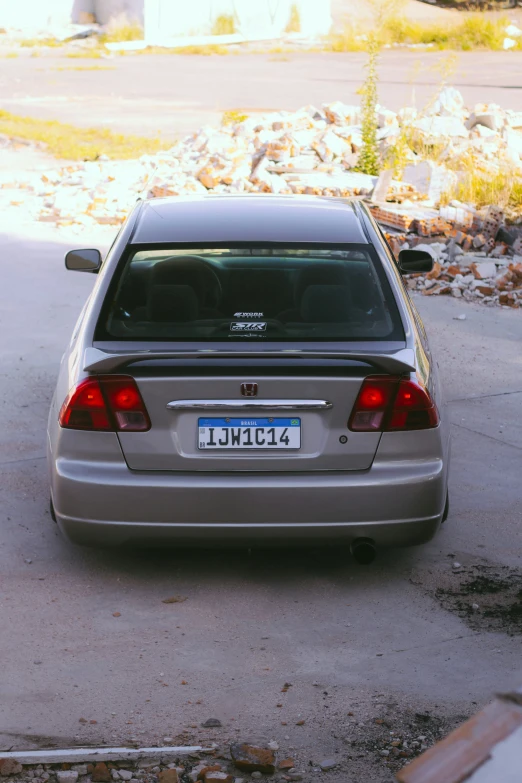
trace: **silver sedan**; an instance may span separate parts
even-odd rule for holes
[[[378,226],[360,202],[308,197],[212,196],[139,201],[103,262],[97,249],[71,251],[66,258],[67,268],[97,274],[96,284],[78,320],[62,361],[49,415],[48,456],[52,512],[62,532],[74,543],[93,545],[166,542],[212,545],[219,543],[348,543],[358,560],[370,562],[377,546],[399,546],[424,543],[434,535],[448,510],[449,429],[435,364],[422,323],[402,282],[401,273],[430,271],[432,260],[427,252],[408,250],[394,259]]]

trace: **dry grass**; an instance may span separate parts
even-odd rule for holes
[[[121,14],[113,18],[106,27],[104,32],[99,38],[100,43],[103,44],[110,42],[122,42],[138,40],[142,40],[144,36],[144,30],[142,26],[134,20],[130,20],[125,14]]]
[[[190,46],[186,47],[163,50],[167,53],[171,53],[181,55],[197,55],[210,56],[215,55],[224,56],[232,53],[236,53],[237,50],[232,50],[226,46],[213,44],[213,45]]]
[[[382,45],[419,45],[430,46],[435,50],[447,49],[465,51],[479,49],[502,50],[504,38],[506,37],[505,29],[509,22],[508,18],[487,18],[480,14],[469,14],[463,18],[459,16],[454,24],[430,24],[426,25],[408,20],[405,16],[392,15],[385,18],[379,28],[379,38]],[[326,49],[336,52],[359,51],[366,49],[366,35],[354,26],[347,26],[343,31],[330,35],[326,42]],[[522,49],[522,38],[518,38],[516,49]]]
[[[231,35],[237,32],[235,20],[232,15],[221,14],[214,21],[211,32],[212,35]]]
[[[367,47],[367,35],[363,33],[356,27],[352,25],[345,25],[342,31],[331,33],[325,41],[324,49],[328,51],[340,53],[347,52],[355,52],[366,51]]]
[[[453,199],[472,204],[479,208],[492,204],[519,210],[522,204],[522,177],[509,160],[499,160],[496,171],[486,170],[479,156],[468,154],[455,157],[448,154],[448,145],[444,142],[431,142],[424,136],[415,131],[413,127],[406,124],[402,128],[395,144],[388,150],[383,163],[383,168],[392,168],[397,179],[401,178],[405,168],[409,163],[429,160],[439,165],[443,165],[457,174],[458,184],[451,192],[445,193],[441,199],[441,204],[447,204]]]
[[[105,50],[100,48],[90,48],[74,51],[68,52],[65,56],[70,59],[100,59],[104,56],[108,56]]]
[[[224,125],[230,125],[245,121],[249,115],[238,110],[230,110],[223,113],[221,124]]]
[[[117,68],[115,66],[105,65],[82,65],[74,66],[61,66],[51,69],[58,71],[101,71],[114,70]]]
[[[24,48],[44,47],[53,48],[57,48],[63,46],[64,42],[53,38],[27,38],[29,39],[24,39],[19,42],[19,45]]]
[[[449,195],[465,203],[472,203],[478,208],[494,204],[504,208],[509,207],[520,210],[522,203],[522,179],[509,161],[501,161],[497,173],[492,173],[481,170],[480,161],[472,156],[451,163],[451,168],[458,173],[459,181],[454,193]]]
[[[290,17],[287,25],[285,29],[285,33],[299,33],[301,30],[301,20],[298,6],[294,3],[291,7]]]
[[[113,159],[133,159],[145,154],[151,154],[171,147],[172,143],[156,138],[149,138],[115,133],[107,129],[93,128],[83,128],[54,121],[45,121],[30,117],[23,117],[0,110],[0,133],[12,138],[20,138],[44,144],[49,152],[59,158],[71,160],[95,160],[101,155],[106,155]]]

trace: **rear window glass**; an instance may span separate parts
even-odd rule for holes
[[[210,342],[215,341],[292,341],[402,340],[404,335],[396,304],[384,272],[374,251],[365,245],[349,245],[342,248],[266,248],[260,247],[188,249],[155,247],[133,251],[115,275],[98,325],[97,339],[150,340]]]

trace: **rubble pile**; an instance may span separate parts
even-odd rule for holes
[[[513,308],[522,307],[522,230],[504,225],[504,213],[499,208],[492,206],[485,210],[473,213],[467,226],[461,223],[462,229],[452,227],[449,221],[443,237],[437,237],[427,245],[422,228],[418,229],[418,236],[384,233],[395,255],[402,249],[413,247],[430,252],[434,259],[433,270],[427,274],[413,274],[405,277],[409,289],[420,291],[424,295],[449,295],[471,301],[480,301],[485,304],[506,306]],[[441,209],[441,217],[458,208]]]
[[[131,161],[112,161],[104,157],[94,162],[74,164],[12,182],[8,171],[0,179],[1,188],[23,190],[11,204],[24,207],[34,219],[78,228],[122,222],[138,196],[150,198],[210,193],[272,193],[364,198],[369,202],[376,220],[384,227],[392,250],[428,241],[438,263],[429,277],[411,278],[407,284],[427,294],[450,294],[518,308],[522,300],[520,269],[522,258],[522,206],[505,214],[494,206],[483,210],[448,199],[459,180],[459,161],[472,159],[483,177],[494,177],[509,164],[513,178],[522,180],[522,112],[507,111],[494,104],[478,105],[468,112],[459,91],[447,86],[422,114],[408,107],[396,113],[379,107],[377,112],[378,138],[382,160],[400,146],[405,163],[401,180],[394,180],[389,168],[379,178],[355,171],[363,140],[360,108],[336,102],[318,108],[310,105],[297,111],[242,117],[220,127],[205,126],[164,152]],[[425,158],[437,147],[437,163]],[[494,259],[487,264],[488,274],[484,273],[484,258]]]
[[[228,751],[221,751],[214,742],[212,749],[191,753],[188,757],[181,755],[173,759],[172,753],[165,754],[169,749],[158,747],[154,756],[150,749],[135,759],[104,761],[104,749],[100,749],[101,760],[85,761],[81,763],[50,763],[22,764],[14,757],[0,758],[0,778],[13,783],[98,783],[112,783],[117,780],[133,783],[246,783],[247,779],[260,779],[277,774],[277,781],[304,780],[303,774],[299,771],[293,758],[289,757],[278,759],[276,752],[279,748],[278,742],[273,741],[258,746],[247,742],[231,744]]]

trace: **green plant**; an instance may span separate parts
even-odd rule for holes
[[[291,7],[290,16],[288,23],[285,29],[285,33],[297,33],[301,31],[301,21],[300,14],[298,6],[294,3]]]
[[[214,21],[212,26],[211,35],[230,35],[236,33],[236,26],[234,17],[232,15],[220,14]]]
[[[371,34],[368,39],[368,62],[365,67],[367,72],[365,81],[361,91],[363,96],[362,105],[362,146],[357,166],[357,170],[370,175],[377,175],[379,171],[379,152],[377,140],[377,120],[376,111],[378,96],[377,85],[378,81],[377,64],[379,52],[379,44],[376,36]]]

